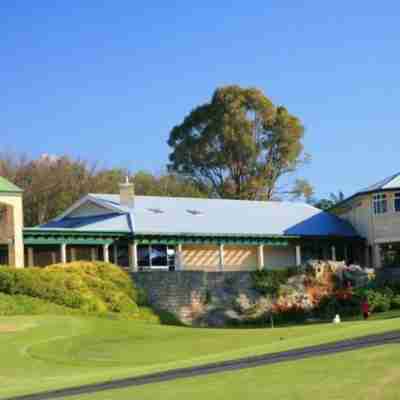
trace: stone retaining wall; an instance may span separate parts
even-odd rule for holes
[[[255,302],[259,295],[252,287],[251,272],[215,272],[193,271],[152,271],[150,272],[139,272],[132,274],[135,284],[146,291],[150,305],[155,308],[168,311],[174,314],[183,322],[187,324],[209,324],[210,321],[204,322],[205,316],[208,321],[217,310],[228,310],[232,308],[237,298],[243,295]]]

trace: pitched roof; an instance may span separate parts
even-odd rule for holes
[[[5,192],[9,193],[22,192],[23,190],[18,187],[3,177],[0,176],[0,192]]]
[[[385,190],[390,189],[388,190],[395,189],[400,189],[400,173],[397,173],[378,182],[372,185],[357,192],[357,194],[373,192],[374,191]]]
[[[133,209],[128,209],[120,205],[120,195],[90,194],[87,199],[95,199],[97,204],[101,204],[114,210],[112,214],[93,217],[73,218],[66,216],[43,226],[56,228],[71,227],[78,229],[97,230],[97,229],[110,231],[114,229],[126,230],[130,221],[133,232],[140,234],[186,235],[231,235],[254,236],[282,235],[323,236],[358,236],[350,224],[329,213],[320,210],[307,204],[287,202],[227,200],[218,199],[182,198],[143,196],[135,196],[135,205]],[[119,209],[122,215],[115,214],[115,209]]]
[[[352,199],[360,195],[362,195],[377,192],[395,190],[400,190],[400,172],[390,176],[374,184],[364,188],[356,192],[333,206],[332,209],[334,209]]]
[[[81,217],[66,217],[59,220],[54,220],[40,226],[40,228],[53,229],[72,229],[81,231],[100,232],[123,232],[130,233],[132,230],[128,215],[124,214],[113,213],[104,215]]]

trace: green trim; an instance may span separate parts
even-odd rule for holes
[[[130,237],[133,235],[129,232],[121,231],[81,231],[74,229],[57,229],[35,228],[24,228],[23,233],[24,237],[29,236],[75,236],[73,237],[80,236],[85,236],[85,237],[89,236],[100,237]]]
[[[160,235],[159,236],[135,235],[134,240],[136,240],[138,244],[165,244],[169,245],[186,244],[226,244],[249,245],[259,245],[282,246],[286,246],[289,244],[289,240],[283,237],[277,238],[269,238],[233,237],[226,236],[224,237],[216,237],[182,236],[170,236],[168,237]]]
[[[74,245],[92,245],[111,244],[122,239],[128,238],[130,234],[125,232],[85,232],[73,230],[59,230],[47,229],[27,228],[23,230],[24,242],[25,245],[55,245],[63,243]]]
[[[286,236],[272,235],[268,236],[256,235],[211,235],[189,234],[166,235],[164,234],[133,234],[128,232],[114,231],[78,231],[74,229],[57,229],[25,228],[23,232],[24,238],[24,244],[30,245],[37,244],[87,244],[85,245],[109,244],[117,241],[121,242],[123,241],[130,242],[134,240],[139,244],[157,244],[174,245],[183,244],[204,245],[211,244],[216,245],[220,244],[245,245],[289,246],[289,243],[308,243],[314,241],[319,241],[332,243],[351,242],[366,242],[362,237],[314,236]]]
[[[60,245],[64,243],[68,245],[97,245],[110,244],[114,243],[114,240],[98,239],[85,238],[79,239],[67,239],[69,238],[64,239],[61,237],[57,238],[53,238],[49,237],[50,238],[29,238],[24,240],[24,245]]]

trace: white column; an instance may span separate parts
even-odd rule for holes
[[[15,256],[14,246],[12,242],[13,241],[9,241],[7,246],[8,258],[8,265],[11,266],[16,266],[15,261],[16,263]]]
[[[28,247],[27,251],[28,253],[28,265],[29,267],[33,267],[34,265],[34,249],[32,247]]]
[[[221,244],[219,246],[219,270],[222,271],[224,270],[224,246],[225,245]]]
[[[184,268],[183,261],[182,248],[182,244],[178,244],[176,247],[175,261],[176,265],[175,266],[176,270],[183,270]]]
[[[96,261],[97,259],[98,250],[97,247],[91,247],[90,249],[91,257],[91,261]]]
[[[76,249],[73,247],[72,246],[70,250],[71,252],[71,259],[72,263],[74,261],[76,261]]]
[[[128,244],[129,262],[129,267],[132,272],[133,272],[137,271],[138,267],[137,262],[137,243],[135,242]]]
[[[108,263],[109,261],[109,244],[104,244],[103,247],[103,257],[104,261]]]
[[[61,255],[61,263],[66,263],[67,261],[67,248],[65,243],[62,243],[60,247]]]
[[[264,245],[259,245],[257,249],[258,253],[258,269],[260,270],[264,269]]]
[[[374,268],[381,268],[382,266],[381,253],[381,249],[379,244],[375,244],[374,247],[374,259],[373,264]]]
[[[301,247],[300,245],[296,245],[296,266],[301,266]]]
[[[336,261],[336,248],[333,244],[331,247],[331,257],[333,261]]]
[[[114,241],[113,250],[113,254],[114,264],[117,265],[118,265],[118,246]]]
[[[57,262],[57,256],[56,252],[52,251],[51,254],[52,264],[56,264]]]

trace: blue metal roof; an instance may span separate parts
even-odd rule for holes
[[[95,199],[106,207],[110,206],[121,210],[120,215],[114,213],[106,216],[71,218],[67,217],[44,226],[62,228],[65,224],[78,229],[97,230],[128,230],[131,218],[133,230],[136,234],[193,235],[242,235],[246,236],[259,235],[339,236],[355,237],[359,236],[349,223],[335,216],[304,203],[261,201],[251,201],[216,199],[182,198],[143,196],[135,196],[135,205],[133,209],[128,209],[120,205],[120,195],[91,194],[87,197]],[[75,226],[72,220],[77,220]]]
[[[67,217],[57,220],[51,221],[46,224],[41,225],[40,228],[53,229],[55,228],[60,229],[75,229],[81,231],[101,232],[102,231],[110,232],[114,231],[131,233],[131,229],[128,216],[125,214],[111,213],[113,214],[100,215],[96,216],[78,217],[71,218]]]

